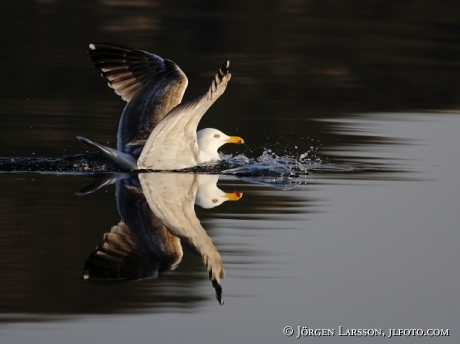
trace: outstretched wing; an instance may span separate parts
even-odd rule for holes
[[[172,270],[176,267],[182,256],[182,252],[179,239],[172,236],[168,233],[169,237],[174,238],[174,244],[180,248],[179,254],[174,255],[170,252],[169,256],[165,254],[159,254],[155,251],[149,250],[148,246],[142,242],[124,222],[121,222],[117,225],[112,227],[111,231],[105,234],[103,240],[89,256],[85,262],[83,270],[83,278],[87,280],[135,280],[156,277],[167,271]]]
[[[84,279],[139,279],[156,277],[164,273],[175,269],[181,260],[183,254],[180,239],[172,234],[155,215],[150,209],[142,192],[136,175],[132,174],[119,179],[116,186],[117,207],[123,220],[111,229],[110,233],[105,233],[103,241],[89,256],[84,265]]]
[[[160,57],[154,54],[119,45],[103,43],[90,43],[88,52],[91,60],[96,68],[100,70],[102,77],[108,81],[108,85],[124,100],[128,102],[136,95],[138,91],[147,85],[154,83],[163,85],[164,88],[171,84],[175,84],[175,87],[171,88],[166,96],[171,98],[171,103],[176,103],[174,106],[180,103],[187,84],[187,78],[180,68],[172,61]]]
[[[230,62],[227,59],[220,68],[208,90],[203,91],[183,102],[174,108],[159,122],[150,135],[146,143],[138,160],[138,167],[141,169],[177,169],[195,166],[199,155],[199,148],[197,142],[196,132],[198,124],[202,117],[209,108],[224,92],[231,77],[231,75],[228,70]]]
[[[194,203],[198,186],[198,178],[196,174],[164,173],[141,173],[139,176],[139,181],[146,199],[151,210],[170,232],[171,234],[180,238],[182,244],[201,256],[213,285],[216,291],[216,295],[220,303],[223,303],[222,298],[222,289],[220,283],[220,279],[225,277],[225,272],[220,254],[198,219],[194,209]]]
[[[108,81],[108,85],[128,103],[123,112],[120,120],[117,137],[117,150],[138,156],[153,129],[169,111],[180,103],[188,83],[186,76],[178,66],[172,61],[147,52],[133,49],[118,45],[102,43],[91,43],[89,53],[90,57],[96,68],[102,72],[102,76]]]

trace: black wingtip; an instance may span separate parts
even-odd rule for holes
[[[219,76],[217,77],[221,80],[230,73],[229,72],[230,61],[229,59],[225,59],[220,68],[217,75]]]
[[[230,61],[229,59],[225,59],[222,65],[222,67],[221,67],[225,75],[226,74],[228,73],[228,70],[230,66]]]
[[[222,288],[220,284],[217,280],[212,277],[212,272],[209,272],[209,277],[211,280],[213,288],[214,287],[216,294],[216,298],[218,301],[220,305],[224,305],[224,302],[222,292]]]
[[[220,305],[224,305],[224,302],[222,292],[222,288],[220,284],[217,281],[213,280],[212,282],[213,286],[215,289],[216,294],[216,298]]]

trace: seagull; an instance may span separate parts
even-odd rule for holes
[[[84,280],[133,280],[157,277],[175,269],[181,261],[183,256],[182,246],[186,246],[193,252],[201,256],[216,294],[218,302],[223,305],[222,289],[220,281],[225,275],[225,271],[220,253],[198,219],[194,208],[194,204],[204,208],[213,208],[227,201],[239,201],[244,193],[237,192],[227,193],[217,187],[219,175],[180,173],[115,173],[109,176],[104,175],[95,185],[99,187],[114,182],[116,183],[116,199],[118,211],[122,219],[118,224],[112,227],[110,232],[105,234],[103,242],[89,255],[84,265],[83,276]]]
[[[182,98],[188,83],[187,77],[179,67],[172,61],[153,54],[119,45],[102,43],[91,43],[89,47],[89,55],[96,68],[99,69],[111,88],[127,102],[120,119],[117,137],[117,149],[104,146],[81,136],[76,136],[80,141],[98,150],[105,156],[124,168],[132,170],[146,169],[165,170],[188,168],[212,161],[221,160],[217,151],[224,143],[243,144],[244,140],[237,136],[229,136],[216,129],[208,128],[196,132],[199,121],[212,104],[224,93],[231,75],[228,71],[230,61],[225,60],[208,89],[201,92],[182,102]]]

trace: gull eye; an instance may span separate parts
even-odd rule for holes
[[[212,199],[213,204],[214,203],[217,203],[218,201],[218,199],[214,198],[216,199]]]
[[[215,134],[214,136],[215,138],[219,138],[221,136],[219,134]]]

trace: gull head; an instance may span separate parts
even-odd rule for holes
[[[242,144],[245,142],[241,137],[235,136],[229,136],[216,129],[212,128],[207,128],[201,130],[197,132],[197,141],[200,151],[200,163],[211,161],[219,161],[220,159],[219,155],[217,151],[221,146],[227,143]]]
[[[219,178],[219,175],[198,174],[197,176],[199,183],[197,191],[195,200],[195,204],[203,208],[208,209],[213,208],[220,205],[224,202],[229,201],[237,201],[241,199],[244,193],[236,191],[229,193],[225,192],[216,186]]]

